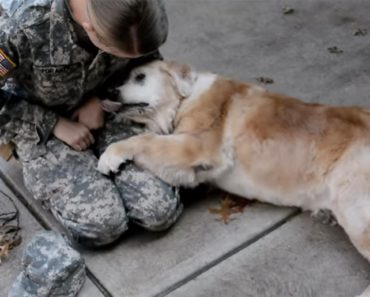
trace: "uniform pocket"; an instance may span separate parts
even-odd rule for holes
[[[84,92],[83,88],[84,86],[84,70],[82,64],[77,63],[71,65],[33,66],[34,78],[34,89],[36,97],[47,106],[56,106],[60,105],[75,106],[81,99]]]

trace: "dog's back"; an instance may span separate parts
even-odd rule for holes
[[[134,71],[127,84],[120,89],[127,107],[125,114],[144,123],[150,122],[153,133],[138,136],[110,145],[99,161],[99,170],[105,173],[119,170],[120,163],[132,160],[172,185],[195,186],[202,182],[210,182],[225,190],[247,198],[254,198],[275,204],[293,206],[311,210],[328,209],[332,211],[359,251],[370,261],[370,110],[354,107],[338,107],[304,103],[296,99],[268,92],[257,86],[226,79],[210,73],[197,73],[188,66],[163,62],[156,62]],[[366,292],[361,296],[368,297],[370,293]]]
[[[338,107],[304,103],[296,99],[268,92],[257,86],[242,83],[218,77],[209,88],[196,98],[192,98],[189,103],[184,102],[176,117],[174,133],[188,133],[202,140],[202,145],[199,150],[198,154],[208,154],[208,158],[213,160],[215,165],[212,170],[198,172],[199,181],[209,181],[226,190],[242,196],[256,198],[277,204],[294,205],[313,210],[327,207],[327,199],[322,199],[329,191],[327,182],[331,173],[342,158],[351,148],[370,144],[370,111],[356,107]]]

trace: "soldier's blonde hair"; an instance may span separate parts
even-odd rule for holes
[[[167,38],[168,32],[168,22],[165,10],[163,5],[162,0],[89,0],[88,5],[89,13],[94,20],[97,26],[95,30],[99,38],[106,44],[117,48],[127,53],[138,54],[145,54],[155,51],[158,47],[164,43]]]

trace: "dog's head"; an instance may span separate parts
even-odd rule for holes
[[[108,100],[103,100],[102,105],[103,109],[109,112],[115,112],[125,118],[137,122],[147,124],[148,128],[157,133],[169,133],[173,130],[172,123],[180,104],[182,100],[190,96],[192,92],[193,85],[196,79],[196,73],[187,65],[181,64],[174,62],[156,61],[133,69],[125,83],[118,88],[119,94],[119,101],[115,102]]]

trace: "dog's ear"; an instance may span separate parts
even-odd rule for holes
[[[169,74],[174,83],[174,84],[178,91],[181,96],[185,98],[189,96],[190,96],[192,89],[193,84],[195,80],[195,75],[190,66],[185,64],[181,64],[181,63],[170,61],[171,62],[166,62],[165,66],[166,65],[164,70]]]
[[[106,99],[107,100],[102,100],[100,103],[100,105],[104,111],[109,112],[116,112],[122,107],[122,103]]]

